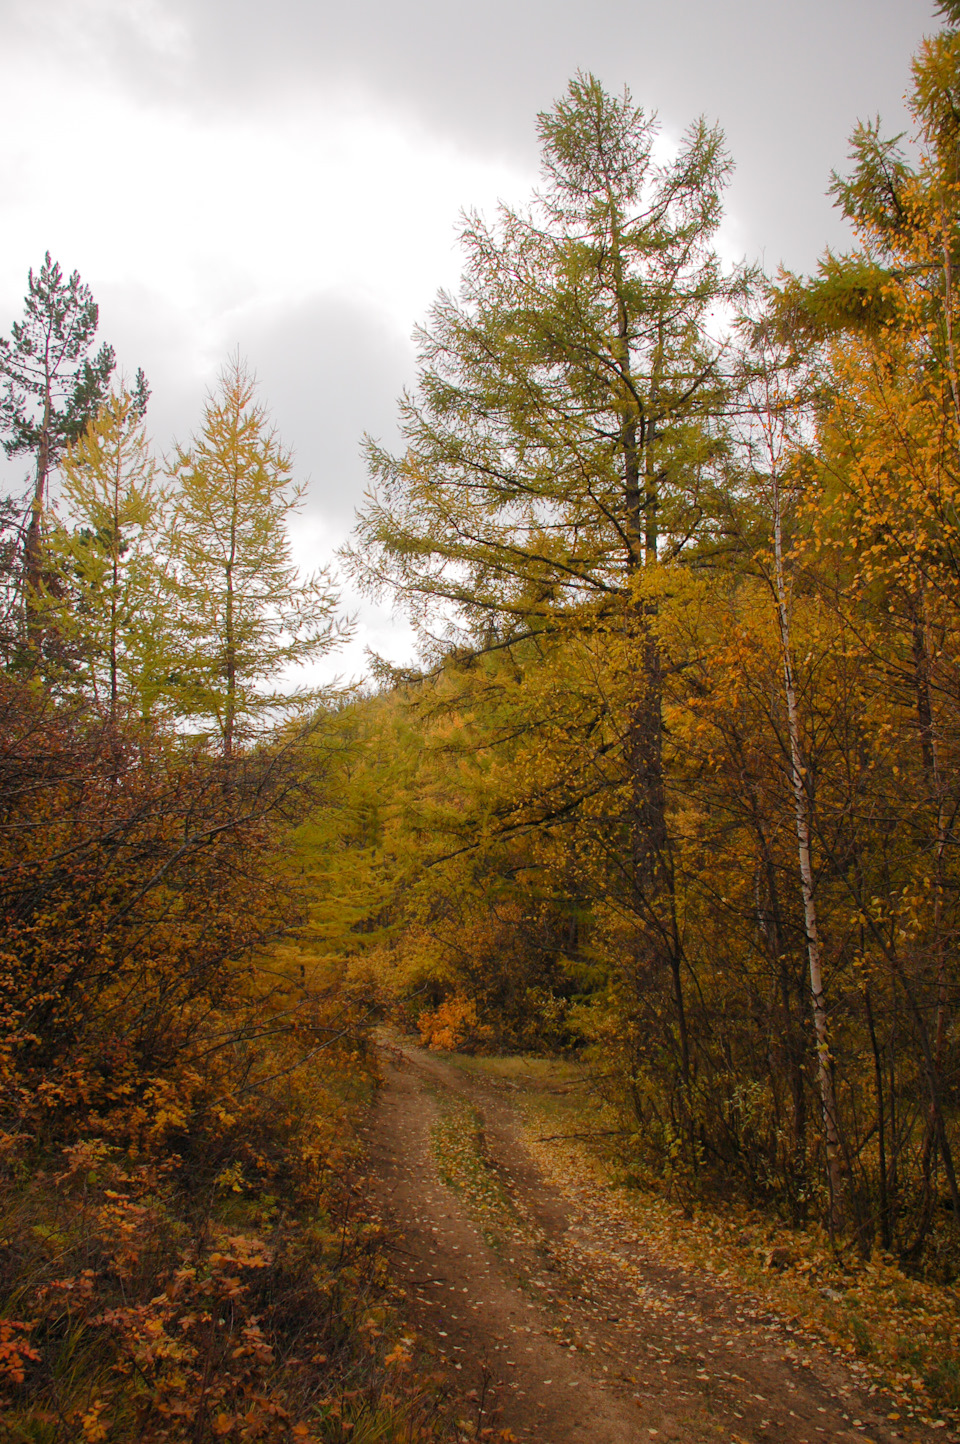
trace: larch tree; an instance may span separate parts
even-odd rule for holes
[[[418,388],[400,403],[406,451],[397,458],[371,444],[369,458],[375,486],[348,559],[365,585],[401,597],[429,640],[431,626],[472,654],[504,647],[519,659],[524,645],[603,628],[616,638],[631,697],[628,721],[613,741],[627,784],[612,802],[605,845],[635,921],[637,976],[666,972],[672,977],[679,1033],[684,1034],[680,973],[682,949],[673,904],[662,752],[662,664],[656,632],[656,572],[684,556],[711,510],[712,463],[722,442],[727,363],[719,315],[750,281],[745,270],[725,273],[713,245],[731,167],[720,131],[697,121],[671,160],[658,160],[656,120],[623,96],[610,96],[593,76],[580,74],[552,110],[539,116],[544,185],[528,212],[502,208],[494,225],[470,215],[461,235],[466,267],[460,297],[441,294],[421,334]]]
[[[946,0],[937,7],[949,24],[923,43],[913,65],[914,87],[908,102],[915,124],[912,151],[883,135],[879,121],[858,125],[852,137],[850,174],[833,176],[832,193],[856,233],[857,246],[848,256],[828,253],[811,283],[790,277],[774,297],[773,317],[787,346],[813,356],[819,377],[816,433],[804,466],[806,487],[791,563],[836,629],[835,660],[847,673],[847,686],[819,704],[837,753],[824,757],[825,726],[808,716],[807,739],[819,732],[821,757],[795,756],[788,764],[810,842],[818,854],[817,903],[829,972],[855,972],[857,989],[826,986],[834,1009],[859,997],[864,1011],[856,1026],[873,1061],[875,1157],[863,1145],[871,1135],[862,1102],[841,1074],[857,1077],[850,1030],[835,1075],[846,1093],[832,1104],[841,1114],[847,1206],[866,1232],[874,1225],[863,1200],[870,1198],[884,1243],[918,1257],[935,1226],[939,1188],[946,1188],[953,1230],[960,1215],[956,1138],[950,1103],[958,1072],[955,1028],[957,756],[960,745],[960,663],[956,647],[960,533],[960,388],[957,268],[960,263],[960,111],[960,6]],[[829,1053],[817,1017],[817,981],[810,970],[819,1059],[829,1059],[841,1033],[834,1019]],[[818,1067],[825,1114],[827,1075]],[[815,881],[804,879],[804,903]],[[816,652],[807,635],[802,652]]]
[[[494,227],[470,215],[461,236],[466,262],[461,297],[441,294],[419,339],[421,363],[417,392],[400,403],[407,451],[396,458],[371,444],[368,456],[377,489],[360,519],[353,563],[365,583],[395,589],[421,618],[440,611],[473,649],[540,631],[589,600],[601,606],[628,593],[631,572],[682,552],[703,514],[706,467],[715,443],[713,422],[723,390],[723,345],[709,334],[718,310],[744,286],[744,274],[725,275],[712,245],[730,167],[720,132],[696,122],[673,161],[658,165],[653,156],[659,128],[628,96],[610,97],[592,76],[579,76],[553,111],[539,117],[546,185],[528,214],[503,208]]]
[[[949,1098],[956,1078],[955,997],[957,758],[960,753],[960,658],[956,646],[960,568],[960,297],[957,292],[960,257],[960,9],[950,0],[937,7],[949,24],[923,43],[913,65],[913,88],[908,104],[916,125],[916,163],[910,166],[893,141],[855,134],[851,175],[834,180],[838,202],[855,225],[862,249],[887,265],[888,325],[865,334],[849,333],[833,342],[834,399],[823,419],[824,472],[817,541],[833,551],[856,540],[856,564],[849,567],[844,602],[859,622],[870,660],[904,739],[897,758],[899,823],[916,848],[902,867],[900,898],[911,925],[890,930],[876,888],[858,888],[855,900],[863,920],[866,958],[881,959],[912,1015],[928,1108],[922,1150],[923,1204],[921,1237],[935,1205],[937,1161],[942,1163],[955,1224],[960,1218],[960,1175],[951,1138]]]
[[[113,393],[62,459],[62,499],[68,511],[72,530],[63,530],[60,544],[64,599],[57,624],[63,631],[72,632],[87,688],[114,722],[121,707],[135,705],[142,714],[148,714],[162,685],[160,659],[165,634],[162,565],[156,553],[165,499],[144,427],[146,390],[142,384],[132,393],[123,388]]]
[[[174,643],[179,657],[170,681],[174,707],[181,716],[197,719],[218,737],[227,758],[267,722],[320,696],[318,689],[284,687],[281,675],[286,668],[320,658],[348,633],[347,624],[334,613],[338,599],[326,570],[301,578],[291,556],[288,524],[302,497],[302,488],[292,481],[292,456],[283,447],[264,407],[255,400],[256,381],[238,357],[222,370],[218,391],[209,397],[201,428],[189,447],[179,450],[170,471],[178,488],[167,536],[171,597],[176,616]]]

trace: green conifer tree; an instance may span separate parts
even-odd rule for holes
[[[39,593],[42,579],[42,519],[50,473],[57,467],[66,447],[78,439],[103,401],[115,363],[114,349],[105,344],[91,356],[99,315],[97,304],[76,270],[67,279],[47,251],[39,273],[30,270],[23,319],[13,325],[10,339],[0,338],[0,375],[5,385],[0,407],[0,426],[5,434],[3,444],[8,457],[31,453],[35,459],[28,518],[23,543],[23,576],[28,592]],[[137,384],[145,388],[141,374]]]

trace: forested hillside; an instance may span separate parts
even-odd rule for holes
[[[539,123],[544,178],[529,207],[464,221],[462,289],[440,296],[419,334],[418,384],[401,402],[402,450],[368,446],[372,490],[340,565],[415,621],[420,660],[402,672],[375,658],[365,689],[295,689],[284,680],[348,634],[331,573],[297,574],[287,532],[301,497],[287,453],[239,355],[227,362],[190,443],[161,460],[148,442],[149,385],[119,380],[88,288],[46,256],[0,358],[4,446],[30,469],[29,495],[4,510],[0,658],[2,1203],[0,1389],[11,1438],[28,1440],[417,1438],[440,1428],[390,1333],[386,1273],[354,1188],[359,1122],[377,1079],[369,1028],[387,1017],[443,1050],[539,1053],[581,1060],[606,1108],[619,1165],[637,1184],[705,1205],[740,1202],[793,1229],[822,1227],[836,1258],[879,1258],[928,1284],[953,1285],[960,1271],[960,365],[960,4],[943,0],[943,27],[915,57],[911,139],[861,124],[832,191],[856,238],[810,279],[724,263],[716,249],[731,161],[721,132],[698,120],[668,156],[653,116],[583,73]]]
[[[850,255],[827,255],[813,281],[723,268],[713,247],[728,164],[720,135],[697,124],[667,166],[654,161],[655,126],[643,112],[582,76],[541,124],[546,185],[529,212],[467,222],[463,293],[441,298],[421,335],[420,386],[403,404],[406,450],[398,458],[370,449],[377,486],[348,559],[369,586],[399,594],[420,623],[429,665],[357,711],[371,738],[355,785],[378,799],[361,839],[378,883],[394,878],[397,922],[366,965],[412,997],[425,1036],[445,1041],[591,1049],[622,1111],[636,1158],[692,1188],[731,1187],[799,1222],[816,1216],[867,1253],[876,1246],[946,1279],[957,1270],[956,1003],[957,492],[960,428],[955,349],[958,192],[956,95],[960,36],[947,27],[918,56],[914,76],[915,151],[863,125],[852,139],[852,171],[832,186],[859,239]]]

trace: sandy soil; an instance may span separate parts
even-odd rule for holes
[[[537,1167],[519,1111],[516,1086],[467,1074],[438,1057],[403,1043],[384,1049],[385,1080],[371,1128],[370,1159],[378,1206],[395,1243],[395,1275],[405,1291],[408,1321],[447,1382],[464,1437],[514,1437],[544,1444],[624,1444],[628,1441],[816,1444],[820,1441],[950,1440],[950,1432],[887,1419],[894,1407],[879,1394],[870,1397],[835,1357],[791,1336],[790,1328],[755,1302],[708,1275],[664,1265],[606,1209],[596,1186],[550,1183]],[[470,1129],[486,1175],[475,1192],[445,1184],[435,1139],[441,1125],[456,1146],[458,1130]]]

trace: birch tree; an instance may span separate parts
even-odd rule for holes
[[[751,441],[754,478],[769,511],[772,551],[767,578],[776,610],[788,745],[788,765],[797,843],[797,862],[802,904],[817,1065],[816,1070],[822,1117],[830,1199],[829,1220],[832,1235],[840,1227],[844,1180],[844,1170],[825,992],[812,851],[811,815],[814,803],[812,770],[805,759],[794,657],[790,582],[784,548],[784,515],[791,491],[788,470],[799,449],[797,433],[801,415],[796,396],[785,382],[786,362],[761,340],[758,369],[750,385],[754,431]]]

